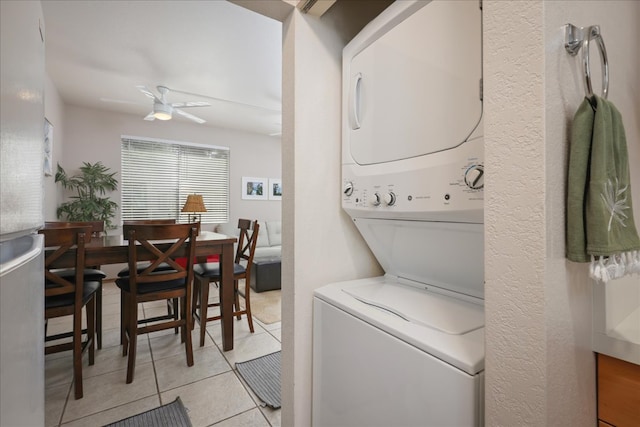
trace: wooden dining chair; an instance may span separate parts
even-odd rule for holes
[[[250,274],[259,231],[259,225],[257,220],[239,219],[238,224],[239,234],[236,253],[234,261],[234,308],[233,315],[240,319],[242,314],[246,314],[250,330],[254,333],[250,302]],[[194,288],[193,317],[199,321],[200,327],[200,346],[204,346],[206,327],[206,322],[221,319],[220,315],[208,317],[208,308],[220,306],[220,303],[209,303],[209,287],[212,282],[219,284],[221,280],[221,275],[219,262],[212,263],[201,263],[194,266]],[[241,309],[239,296],[244,297],[245,309]],[[239,284],[240,279],[245,279],[244,289],[240,291]]]
[[[122,311],[124,315],[123,356],[128,356],[126,383],[131,383],[134,377],[135,363],[138,335],[177,327],[181,328],[182,334],[181,339],[184,343],[188,366],[193,366],[193,354],[191,338],[192,321],[191,306],[194,258],[198,224],[171,224],[159,225],[137,224],[135,225],[124,225],[124,235],[128,242],[129,270],[131,275],[118,278],[116,283],[123,293]],[[180,299],[180,316],[177,320],[170,316],[160,316],[138,320],[138,304],[154,301]],[[174,261],[182,247],[187,247],[183,254],[187,256],[186,268]],[[153,258],[148,267],[139,272],[138,263],[140,259],[147,260]],[[162,262],[171,266],[172,270],[156,270]],[[174,241],[167,244],[166,240]]]
[[[96,342],[98,350],[102,348],[102,282],[106,277],[106,273],[100,270],[101,266],[91,266],[83,268],[84,281],[100,281],[100,286],[96,294],[96,318],[95,322],[96,332]],[[45,228],[78,227],[85,227],[90,226],[91,230],[90,237],[100,237],[105,230],[105,226],[104,221],[46,221],[44,227]],[[75,269],[60,269],[55,273],[62,276],[72,278],[75,274]]]
[[[92,227],[69,227],[53,228],[43,228],[39,232],[44,235],[45,247],[56,247],[55,251],[46,256],[44,273],[45,279],[45,354],[49,354],[64,351],[72,350],[75,399],[83,398],[82,365],[82,353],[88,349],[89,359],[89,365],[94,365],[95,347],[95,322],[96,294],[101,285],[100,281],[87,280],[83,273],[85,258],[85,246],[91,238]],[[57,275],[53,267],[56,260],[75,250],[75,274],[71,276],[65,276]],[[72,327],[70,331],[47,336],[48,319],[71,315]],[[86,307],[87,328],[82,330],[82,307]],[[46,345],[47,342],[61,341],[72,337],[71,342],[63,342],[56,344]],[[82,342],[82,334],[87,338]]]
[[[122,225],[168,225],[177,223],[175,219],[138,219],[134,220],[124,220]],[[172,316],[176,321],[178,318],[178,303],[177,299],[167,301],[167,315]],[[138,262],[137,266],[138,272],[140,272],[147,268],[151,263],[147,260],[142,262]],[[129,276],[129,265],[120,270],[117,275],[121,277]],[[172,270],[171,266],[165,263],[162,263],[157,266],[156,270]],[[121,311],[121,344],[123,343],[124,323],[124,315]],[[123,295],[121,292],[121,306],[123,303],[122,299]],[[178,334],[178,328],[175,328],[175,333]]]

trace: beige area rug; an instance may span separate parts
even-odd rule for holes
[[[266,324],[272,324],[281,321],[281,290],[274,290],[257,293],[252,288],[250,298],[252,315],[263,323]]]

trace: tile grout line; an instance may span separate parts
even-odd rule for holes
[[[67,391],[66,396],[60,416],[59,420],[57,424],[58,427],[62,425],[62,421],[67,407],[68,401],[70,397],[71,391],[71,389],[74,384],[73,377],[72,375],[72,380],[68,390]]]
[[[163,405],[159,385],[158,377],[154,355],[150,340],[149,334],[145,334],[145,339],[146,337],[149,350],[154,376],[157,394],[160,405],[161,406]],[[146,318],[146,307],[143,303],[143,314]]]

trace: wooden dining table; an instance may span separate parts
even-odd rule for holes
[[[211,255],[219,255],[219,259],[221,271],[221,280],[219,291],[221,304],[220,308],[223,350],[228,351],[233,349],[233,315],[234,293],[233,275],[234,267],[234,244],[238,239],[214,232],[201,232],[197,239],[196,246],[196,257],[198,262],[206,262],[206,258]],[[107,235],[100,237],[92,237],[90,242],[85,247],[85,266],[89,266],[128,263],[128,241],[124,239],[122,235]],[[52,268],[69,268],[75,266],[75,255],[74,251],[69,251],[54,262]],[[142,251],[137,254],[140,261],[151,260],[155,258],[154,254],[146,251]],[[176,253],[176,257],[185,256],[184,248]],[[47,252],[55,250],[46,248]],[[172,243],[167,242],[167,247]],[[157,246],[162,248],[162,243]]]

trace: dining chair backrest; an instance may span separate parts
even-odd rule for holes
[[[247,262],[247,269],[251,268],[252,261],[255,253],[255,247],[256,247],[259,229],[259,224],[257,220],[252,221],[247,219],[239,219],[238,222],[239,234],[236,254],[234,262],[238,264],[243,260]]]
[[[84,227],[70,227],[44,228],[38,231],[44,235],[45,243],[45,247],[57,248],[45,257],[45,281],[47,284],[45,291],[45,296],[52,296],[66,294],[76,292],[76,297],[82,299],[83,268],[85,261],[85,246],[91,239],[92,226],[86,226]],[[75,267],[76,275],[69,277],[65,277],[52,272],[55,268],[55,261],[61,257],[75,249]]]
[[[146,219],[144,220],[127,220],[123,221],[123,225],[165,225],[176,224],[176,219]],[[192,224],[197,224],[198,230],[198,235],[200,231],[200,221]]]
[[[259,230],[259,224],[257,220],[239,219],[238,224],[239,233],[233,271],[234,303],[230,309],[239,320],[242,314],[246,313],[250,332],[254,332],[251,310],[250,297],[250,283],[251,271]],[[200,322],[200,346],[204,346],[205,338],[206,322],[221,319],[219,314],[209,317],[207,308],[220,306],[220,302],[209,302],[209,282],[220,282],[222,278],[220,263],[204,263],[196,265],[195,272],[193,314]],[[240,305],[239,295],[244,297],[245,303],[243,309]],[[244,278],[244,290],[240,290],[239,283]]]
[[[69,227],[88,226],[92,226],[92,235],[96,237],[100,236],[105,230],[105,225],[104,221],[46,221],[44,228],[54,228]]]
[[[123,229],[124,235],[129,244],[129,277],[131,293],[136,294],[138,284],[153,283],[185,279],[187,284],[193,280],[193,266],[195,255],[195,247],[198,224],[188,224],[126,224]],[[187,259],[186,266],[181,265],[174,260],[177,256],[183,257],[186,255]],[[148,266],[143,269],[137,268],[137,262],[148,260],[152,258]],[[163,263],[168,265],[172,268],[168,270],[157,268]],[[179,255],[178,251],[186,244],[186,250]],[[144,254],[143,259],[139,259]]]

